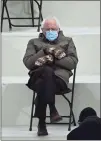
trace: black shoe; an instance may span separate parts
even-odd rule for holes
[[[47,129],[46,128],[46,124],[41,125],[40,123],[38,126],[38,130],[37,135],[40,136],[44,136],[48,135]]]

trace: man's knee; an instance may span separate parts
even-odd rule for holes
[[[53,71],[52,67],[48,66],[44,66],[43,68],[44,74],[49,75],[50,74],[54,74],[54,69]]]

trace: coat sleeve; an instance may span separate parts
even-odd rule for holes
[[[66,46],[66,51],[65,52],[67,56],[63,58],[60,60],[56,60],[55,63],[56,65],[62,68],[69,70],[73,70],[76,66],[78,62],[78,58],[76,48],[72,39],[73,38],[70,38],[68,46]]]
[[[23,62],[26,67],[30,70],[32,70],[33,69],[35,65],[35,61],[39,58],[43,56],[44,56],[44,54],[43,50],[41,50],[37,52],[36,53],[36,49],[34,48],[36,48],[34,44],[34,41],[32,40],[30,40],[27,45],[27,50],[26,48],[25,54],[23,58]]]

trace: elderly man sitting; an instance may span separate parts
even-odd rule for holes
[[[37,92],[37,98],[35,112],[35,117],[39,118],[38,129],[38,136],[43,135],[48,135],[48,133],[46,127],[45,118],[46,120],[46,112],[47,104],[49,105],[50,111],[50,121],[53,122],[57,122],[61,120],[62,119],[57,110],[55,106],[55,94],[62,91],[67,89],[70,76],[72,76],[72,74],[71,70],[74,69],[78,62],[78,59],[75,45],[74,44],[72,38],[64,36],[62,31],[60,30],[60,26],[58,20],[54,17],[50,17],[52,18],[46,18],[42,23],[42,33],[40,33],[38,38],[33,39],[29,40],[26,51],[24,56],[23,61],[26,67],[30,70],[29,72],[30,78],[27,85],[29,88]]]

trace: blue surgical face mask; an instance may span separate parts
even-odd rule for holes
[[[49,30],[51,31],[46,31],[46,39],[48,39],[50,41],[55,41],[53,40],[57,39],[58,35],[58,32],[57,31],[53,31]]]

